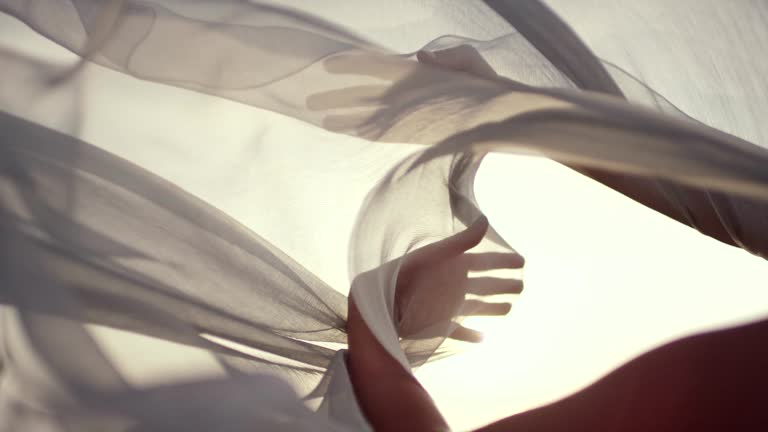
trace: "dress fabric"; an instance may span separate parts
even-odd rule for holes
[[[0,49],[0,271],[2,382],[0,386],[0,431],[364,430],[369,428],[356,403],[344,361],[347,290],[380,343],[408,370],[462,349],[447,337],[461,320],[461,304],[443,304],[453,318],[410,338],[398,339],[393,316],[394,284],[402,257],[414,249],[462,231],[483,213],[473,195],[474,176],[486,152],[531,154],[574,165],[641,177],[655,184],[691,226],[702,229],[690,215],[688,187],[705,192],[733,242],[749,250],[763,250],[768,192],[768,130],[760,115],[768,110],[767,62],[754,55],[768,45],[768,6],[759,0],[735,2],[726,9],[718,1],[616,1],[606,8],[589,1],[381,2],[332,2],[321,8],[311,1],[159,0],[0,0],[2,43]],[[226,373],[226,378],[187,380],[140,388],[128,384],[94,336],[93,327],[107,327],[199,348],[213,355]],[[491,80],[415,62],[414,52],[464,45],[473,45],[505,80]],[[491,228],[478,249],[509,252],[514,250]],[[294,128],[294,139],[272,140],[277,128]],[[668,39],[677,44],[663,52],[657,46]],[[314,411],[300,400],[315,401]]]

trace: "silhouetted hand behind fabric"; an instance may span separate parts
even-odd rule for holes
[[[488,77],[477,73],[474,69],[465,71],[476,77],[459,76],[455,73],[464,69],[452,67],[448,64],[433,64],[438,67],[423,67],[428,61],[414,62],[400,55],[345,53],[323,60],[323,68],[330,74],[346,75],[362,84],[317,93],[309,96],[305,102],[309,111],[324,112],[323,127],[334,132],[350,133],[363,138],[374,140],[385,140],[401,138],[400,133],[411,133],[420,128],[413,125],[405,126],[404,130],[393,132],[395,126],[403,128],[402,122],[416,112],[443,101],[455,101],[444,115],[459,114],[465,105],[474,105],[497,95],[499,91],[497,86],[482,78]],[[461,51],[468,47],[479,57],[477,51],[467,46],[461,46]],[[461,59],[470,58],[462,54]],[[472,62],[473,68],[478,63]]]
[[[514,269],[523,267],[524,260],[520,255],[513,253],[481,253],[471,254],[466,252],[481,242],[488,228],[488,220],[482,217],[464,231],[411,252],[405,258],[398,275],[395,298],[395,312],[400,337],[428,337],[430,328],[449,322],[457,316],[482,315],[506,315],[512,306],[508,303],[489,303],[472,299],[465,299],[466,294],[485,296],[500,294],[516,294],[522,292],[522,280],[490,277],[468,277],[468,272],[508,268]],[[482,339],[480,333],[459,325],[450,337],[465,341],[478,342]]]

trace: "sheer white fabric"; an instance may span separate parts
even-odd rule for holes
[[[768,135],[758,115],[765,110],[765,62],[750,56],[766,45],[765,4],[745,1],[723,10],[716,2],[614,2],[611,9],[564,1],[550,4],[586,39],[586,45],[553,12],[538,1],[518,1],[338,4],[318,9],[312,2],[0,0],[6,41],[1,51],[0,176],[3,383],[0,389],[0,423],[5,430],[357,430],[367,429],[346,375],[342,352],[348,286],[365,320],[384,347],[408,370],[461,347],[446,338],[461,319],[462,304],[443,305],[454,318],[401,341],[393,323],[394,284],[400,259],[412,249],[459,232],[481,215],[472,192],[474,175],[486,151],[541,155],[565,163],[655,179],[678,211],[687,215],[685,187],[705,189],[734,240],[749,250],[767,239],[757,234],[767,219],[761,204],[768,196],[768,153],[760,146]],[[229,377],[135,388],[120,375],[89,329],[93,325],[125,330],[203,349],[214,354]],[[472,44],[505,80],[490,80],[415,62],[413,51]],[[674,37],[681,57],[656,61],[653,44]],[[478,249],[512,251],[492,229]],[[297,128],[299,139],[277,142],[267,137],[278,128]],[[40,36],[13,39],[24,23]],[[298,399],[323,399],[317,412],[307,409]],[[661,89],[696,122],[649,88]],[[295,390],[270,376],[277,374],[290,382]]]

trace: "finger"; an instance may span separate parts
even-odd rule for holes
[[[378,85],[363,85],[327,91],[311,95],[306,98],[306,105],[309,110],[316,111],[346,108],[365,107],[365,108],[374,107],[389,88],[388,86]]]
[[[523,281],[516,279],[510,279],[487,277],[480,277],[467,279],[470,286],[467,293],[484,296],[511,294],[520,294],[523,290]]]
[[[337,74],[363,75],[391,81],[395,81],[404,77],[413,72],[415,64],[412,60],[408,60],[404,57],[396,55],[354,54],[348,54],[344,55],[339,55],[329,58],[323,62],[323,67],[326,71]]]
[[[483,338],[483,334],[482,333],[472,329],[470,329],[459,324],[454,331],[449,335],[449,338],[460,340],[473,343],[477,343],[482,342]]]
[[[464,252],[476,246],[481,242],[487,231],[489,225],[486,217],[483,215],[474,222],[463,231],[433,244],[430,252],[431,258],[437,260],[451,258]]]
[[[479,271],[501,269],[518,269],[523,267],[525,263],[524,257],[516,253],[507,253],[487,252],[489,253],[469,254],[465,255],[463,258],[468,269],[472,271]]]
[[[350,133],[355,135],[359,135],[359,130],[370,120],[372,115],[331,115],[326,117],[322,121],[322,127],[330,131],[339,132]]]
[[[455,257],[480,243],[488,229],[488,222],[486,216],[482,215],[478,219],[465,230],[454,235],[434,243],[428,245],[415,251],[407,258],[404,269],[411,268],[416,268],[438,262],[444,261]]]
[[[485,60],[474,47],[467,45],[462,45],[442,50],[430,51],[421,50],[417,54],[417,60],[423,63],[459,71],[467,72],[480,77],[489,78],[495,78],[498,76],[491,66]]]
[[[417,53],[417,60],[426,63],[455,70],[468,71],[474,61],[477,61],[478,58],[482,58],[474,48],[467,44],[463,44],[458,46],[452,47],[446,49],[430,51],[422,50]]]
[[[506,302],[500,303],[488,303],[477,300],[466,300],[463,305],[461,315],[466,316],[472,315],[481,316],[500,316],[508,314],[511,309],[511,304]]]

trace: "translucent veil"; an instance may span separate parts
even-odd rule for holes
[[[8,40],[0,50],[0,153],[2,376],[0,422],[5,430],[351,430],[368,428],[355,402],[344,364],[347,289],[381,344],[407,369],[461,348],[446,338],[461,319],[462,304],[444,305],[455,318],[412,338],[398,339],[393,318],[394,283],[401,258],[415,248],[459,232],[481,215],[472,192],[474,175],[486,151],[541,155],[566,164],[643,177],[664,193],[679,218],[698,228],[686,207],[690,188],[705,192],[733,241],[749,250],[765,242],[763,201],[768,197],[768,152],[749,141],[766,144],[765,100],[750,95],[766,94],[765,63],[744,67],[751,46],[766,46],[765,4],[745,1],[725,11],[715,2],[617,2],[590,15],[567,2],[551,2],[575,30],[539,1],[445,2],[332,5],[317,11],[314,2],[21,0],[0,0]],[[176,381],[138,388],[121,376],[94,333],[95,326],[113,328],[200,348],[215,356],[227,377]],[[439,49],[463,44],[473,45],[505,80],[490,80],[415,62],[412,55],[418,48]],[[668,37],[680,42],[678,64],[653,58],[653,46]],[[513,250],[491,229],[479,249]],[[621,27],[638,15],[646,18],[640,35]],[[321,401],[316,413],[297,401],[295,389],[307,400]],[[12,39],[22,22],[39,35]],[[670,94],[687,115],[650,88]],[[680,76],[692,83],[690,92],[677,89]],[[610,39],[593,30],[602,26],[613,29]],[[726,89],[708,100],[705,88]],[[588,46],[612,56],[602,61]],[[294,129],[293,139],[276,131]]]

